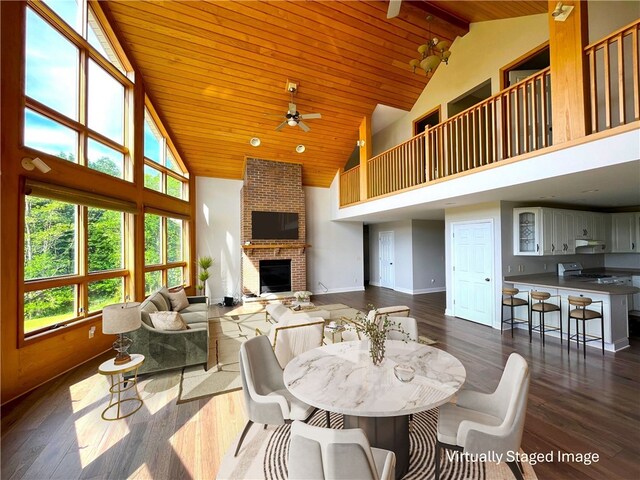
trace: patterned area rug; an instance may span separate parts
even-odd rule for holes
[[[201,365],[183,368],[178,399],[178,404],[241,389],[241,382],[239,373],[238,355],[241,343],[259,333],[266,334],[273,325],[267,321],[265,310],[253,313],[228,315],[209,319],[209,354],[207,370]],[[338,319],[342,317],[353,318],[359,311],[343,304],[332,304],[318,307],[330,312],[330,319]],[[331,336],[327,335],[325,341],[331,344]],[[314,310],[305,310],[307,314],[312,314]]]
[[[253,425],[247,436],[237,457],[233,456],[237,443],[237,439],[225,454],[216,478],[220,480],[287,480],[287,463],[290,434],[290,425],[268,426],[266,430],[260,425]],[[437,418],[437,409],[414,414],[410,434],[410,464],[408,472],[402,480],[425,480],[434,478],[435,472],[434,458]],[[506,464],[460,461],[448,461],[443,450],[441,473],[441,480],[513,480],[513,475]],[[325,411],[318,411],[308,423],[325,428]],[[537,479],[532,467],[528,463],[523,463],[525,480],[533,480]],[[342,428],[342,415],[331,414],[331,423],[333,428]]]

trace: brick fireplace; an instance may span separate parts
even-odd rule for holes
[[[244,295],[251,294],[260,295],[260,260],[291,260],[291,291],[306,290],[306,216],[304,192],[302,186],[302,168],[300,164],[280,162],[249,158],[245,162],[244,183],[241,195],[241,241],[243,246],[242,255],[242,289]],[[279,212],[294,213],[298,215],[298,224],[297,239],[252,239],[252,212]]]

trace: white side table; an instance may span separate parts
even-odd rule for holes
[[[140,409],[144,405],[137,389],[137,373],[139,368],[144,362],[145,357],[141,354],[131,354],[131,361],[120,365],[114,365],[115,357],[101,364],[99,368],[99,373],[110,377],[111,386],[109,390],[110,396],[109,404],[104,410],[101,415],[104,420],[111,421],[128,417]],[[130,413],[122,414],[122,405],[131,401],[135,407]],[[134,371],[134,377],[126,380],[122,377],[125,373]],[[129,390],[133,391],[134,396],[123,398],[123,394]],[[107,412],[115,408],[116,412],[114,417],[108,418]]]

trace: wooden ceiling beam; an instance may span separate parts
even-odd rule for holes
[[[424,0],[410,0],[410,3],[419,9],[450,24],[451,25],[460,29],[464,32],[461,36],[469,32],[470,22],[469,20],[461,17],[443,8],[439,2]]]

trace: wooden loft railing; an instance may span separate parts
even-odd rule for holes
[[[368,160],[367,167],[367,190],[369,199],[424,184],[429,182],[551,145],[550,78],[550,69],[546,68],[534,75],[394,147]],[[351,170],[341,175],[341,206],[359,201],[359,192],[354,190],[354,179],[346,176]]]
[[[412,138],[368,160],[367,165],[367,198],[374,198],[418,186],[551,146],[553,142],[551,130],[551,68],[546,68],[474,106]],[[584,52],[589,68],[588,94],[591,105],[591,134],[640,120],[640,18],[629,25],[586,47]],[[360,201],[359,173],[354,169],[341,175],[340,205],[344,206]]]
[[[591,110],[591,129],[593,133],[605,130],[640,119],[639,66],[639,41],[640,18],[627,26],[590,45],[585,48],[589,69],[589,91]]]
[[[360,199],[360,166],[356,166],[340,174],[340,205],[343,206],[358,202]]]

